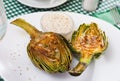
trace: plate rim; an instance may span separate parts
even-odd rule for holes
[[[88,17],[93,18],[108,24],[110,25],[115,29],[119,31],[120,31],[120,29],[117,28],[117,27],[106,21],[93,16],[89,15],[87,15],[80,13],[68,11],[46,11],[40,12],[41,11],[37,12],[36,12],[24,14],[17,16],[14,17],[8,20],[8,22],[9,22],[17,18],[25,16],[34,14],[43,13],[56,12],[61,12],[66,13],[75,14]]]
[[[64,1],[56,5],[52,6],[41,6],[43,7],[39,6],[33,5],[26,3],[23,2],[23,0],[16,0],[19,2],[24,5],[28,6],[29,7],[37,8],[46,9],[57,7],[67,2],[69,0],[64,0]]]

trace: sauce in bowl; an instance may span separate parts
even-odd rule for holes
[[[41,17],[41,21],[42,29],[46,32],[53,32],[58,33],[62,35],[68,39],[69,39],[70,34],[71,35],[74,25],[72,18],[68,15],[64,13],[60,12],[50,12],[45,14],[44,14],[42,18]]]

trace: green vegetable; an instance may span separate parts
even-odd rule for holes
[[[18,18],[20,19],[17,19],[11,22],[13,24],[18,26],[22,28],[26,31],[28,32],[31,37],[30,43],[28,44],[27,49],[28,55],[35,66],[36,66],[41,69],[45,70],[46,72],[53,73],[60,72],[64,72],[69,70],[71,61],[72,59],[71,52],[68,46],[68,44],[65,38],[62,36],[56,33],[50,32],[42,32],[38,30],[34,27],[22,19]]]
[[[76,76],[80,75],[87,67],[93,59],[94,58],[98,58],[107,47],[108,45],[108,41],[106,37],[105,32],[104,32],[98,28],[97,24],[96,23],[92,23],[89,25],[84,24],[80,25],[79,29],[73,33],[71,41],[72,50],[73,52],[78,54],[80,55],[80,59],[78,64],[71,70],[69,72],[71,75]]]

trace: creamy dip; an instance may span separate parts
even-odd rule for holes
[[[72,18],[68,15],[64,13],[60,12],[50,12],[45,14],[44,14],[42,18],[41,19],[41,24],[44,31],[49,32],[53,32],[61,34],[65,36],[71,33],[73,29],[74,25]]]

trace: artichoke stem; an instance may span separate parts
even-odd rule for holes
[[[78,76],[82,74],[83,72],[87,67],[90,63],[92,59],[92,56],[88,57],[90,58],[81,58],[79,62],[73,69],[69,71],[70,74],[74,76]]]
[[[82,73],[86,68],[88,65],[88,64],[80,62],[79,62],[76,67],[69,71],[70,74],[74,76],[78,76],[82,74]]]
[[[38,30],[33,26],[24,20],[20,18],[19,18],[15,20],[10,23],[20,27],[26,31],[28,33],[30,33],[28,34],[32,37],[34,37],[39,33],[41,32]]]

